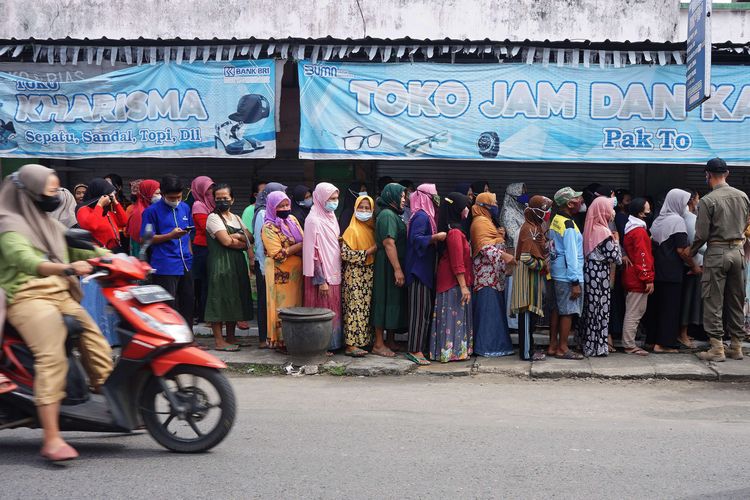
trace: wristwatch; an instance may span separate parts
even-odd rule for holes
[[[76,274],[76,273],[75,269],[71,266],[67,268],[66,268],[63,273],[66,276],[75,276]]]

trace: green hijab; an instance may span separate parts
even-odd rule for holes
[[[406,188],[398,183],[389,183],[383,189],[380,196],[377,201],[377,205],[380,210],[390,209],[399,214],[403,214],[403,209],[400,208],[401,197]]]

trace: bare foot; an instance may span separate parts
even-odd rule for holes
[[[392,358],[395,357],[395,353],[389,348],[387,346],[383,346],[381,347],[373,347],[372,351],[371,353],[375,355],[388,358]]]
[[[654,345],[653,353],[667,354],[674,353],[679,353],[679,350],[670,348],[666,348],[657,344],[658,345]]]

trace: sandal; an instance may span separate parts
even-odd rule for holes
[[[628,354],[640,356],[647,356],[650,354],[649,353],[641,348],[637,347],[633,348],[624,350],[625,353]]]
[[[431,364],[423,355],[421,356],[416,356],[411,353],[406,352],[404,355],[407,359],[411,361],[420,366],[427,366]]]
[[[532,357],[532,361],[545,361],[549,355],[539,351],[535,352]]]
[[[611,353],[616,353],[618,352],[616,348],[613,345],[609,344],[608,345],[608,352]]]
[[[216,351],[225,352],[235,352],[240,351],[240,346],[235,344],[230,344],[222,348],[214,347],[215,352]]]
[[[558,359],[569,360],[583,360],[584,356],[571,350],[568,350],[565,354],[561,355],[558,355],[554,356]]]
[[[360,358],[364,357],[368,355],[368,352],[360,348],[354,348],[353,350],[344,352],[345,355],[348,356],[355,358]]]
[[[395,353],[386,347],[380,350],[372,349],[371,354],[387,358],[393,358],[397,355]]]

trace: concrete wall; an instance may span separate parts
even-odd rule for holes
[[[736,43],[746,42],[750,41],[750,10],[730,10],[713,8],[711,18],[713,43],[721,43],[729,41]],[[681,9],[678,30],[683,40],[686,38],[688,9]]]
[[[609,39],[613,41],[635,40],[667,41],[684,40],[685,35],[677,29],[681,13],[678,0],[302,0],[189,0],[34,0],[3,0],[0,39],[15,38],[108,38],[112,39],[161,38],[203,39],[312,37],[359,38],[366,36],[377,38],[399,38],[403,37],[439,39],[542,40],[586,39],[598,41]]]

